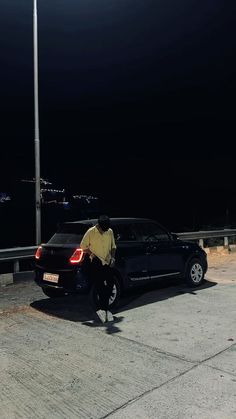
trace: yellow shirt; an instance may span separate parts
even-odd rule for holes
[[[93,255],[97,256],[101,261],[103,265],[107,264],[109,265],[111,258],[111,250],[116,248],[114,237],[113,230],[109,228],[106,232],[100,233],[97,227],[93,226],[87,230],[82,239],[80,246],[83,250],[89,249]]]

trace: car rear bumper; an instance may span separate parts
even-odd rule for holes
[[[42,288],[53,288],[61,290],[72,293],[89,291],[90,286],[89,281],[87,277],[84,273],[79,270],[75,272],[69,271],[65,271],[49,272],[59,275],[58,279],[58,283],[51,282],[43,279],[45,271],[40,268],[35,268],[35,274],[34,279],[36,284]]]

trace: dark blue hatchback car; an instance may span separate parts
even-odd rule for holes
[[[181,240],[175,234],[171,233],[154,220],[141,218],[111,218],[111,226],[113,230],[117,248],[114,272],[115,283],[110,301],[111,307],[116,305],[122,292],[129,288],[171,277],[185,279],[190,286],[198,286],[203,282],[207,267],[207,254],[198,244]],[[82,238],[87,229],[96,224],[98,219],[92,219],[62,223],[56,232],[47,243],[39,246],[35,256],[35,280],[47,296],[52,297],[62,296],[68,293],[89,292],[93,293],[88,276],[88,269],[89,259],[79,247]]]

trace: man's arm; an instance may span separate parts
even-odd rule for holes
[[[80,246],[83,250],[86,253],[90,256],[92,253],[89,247],[90,245],[90,233],[88,230],[84,235],[81,241]]]
[[[114,234],[112,230],[111,241],[111,256],[110,267],[113,267],[115,265],[115,261],[116,247],[114,236]]]

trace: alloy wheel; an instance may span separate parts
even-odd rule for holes
[[[194,264],[191,269],[190,276],[191,274],[191,278],[193,282],[193,283],[197,284],[201,282],[203,275],[203,271],[202,266],[198,263],[194,263]]]

